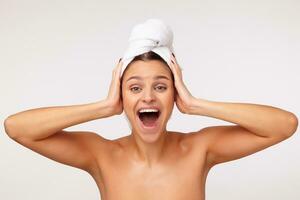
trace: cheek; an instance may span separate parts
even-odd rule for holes
[[[167,94],[163,95],[163,96],[161,100],[161,101],[164,106],[165,107],[169,109],[172,109],[173,106],[175,101],[174,93],[173,91],[169,91]]]
[[[136,102],[135,98],[134,98],[126,93],[125,91],[123,94],[122,100],[123,108],[126,114],[131,115],[131,113],[134,109],[134,107],[136,103]]]
[[[174,88],[172,88],[168,91],[168,95],[167,99],[168,97],[168,102],[173,101],[175,100],[175,96],[176,92]]]

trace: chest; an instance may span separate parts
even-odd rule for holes
[[[168,159],[150,167],[130,161],[125,155],[112,155],[101,167],[101,180],[98,180],[102,198],[110,200],[119,199],[143,199],[147,200],[160,199],[192,199],[200,199],[204,194],[204,190],[205,180],[208,172],[205,166],[205,155],[198,151],[197,155],[192,151],[184,153],[175,153],[169,155]]]

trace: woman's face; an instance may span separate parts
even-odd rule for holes
[[[122,84],[122,98],[124,111],[131,124],[134,133],[136,133],[145,141],[155,141],[166,129],[166,125],[171,115],[174,104],[174,85],[170,68],[162,62],[157,60],[145,61],[138,60],[130,64],[123,75]],[[143,108],[147,108],[149,110],[140,110]]]

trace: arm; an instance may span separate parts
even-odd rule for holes
[[[34,140],[41,140],[46,138],[54,134],[63,129],[74,125],[101,118],[108,117],[111,112],[109,109],[111,109],[106,101],[101,101],[99,102],[80,105],[64,106],[51,107],[39,108],[23,111],[12,115],[8,117],[5,121],[5,126],[7,133],[11,138],[15,139],[19,139],[24,138]]]
[[[288,137],[293,134],[296,130],[297,126],[297,117],[292,113],[279,108],[274,107],[265,105],[252,104],[246,103],[240,103],[218,102],[211,101],[200,99],[196,99],[190,111],[191,114],[211,117],[219,119],[233,123],[238,125],[261,137]]]
[[[296,131],[298,123],[297,117],[293,113],[277,108],[269,106],[255,104],[237,103],[214,102],[205,100],[197,99],[190,110],[191,114],[201,115],[221,119],[238,125],[230,126],[218,126],[205,128],[198,133],[201,132],[207,141],[207,160],[212,165],[240,158],[249,155],[273,145],[278,143],[290,137]]]
[[[175,57],[172,57],[171,69],[174,75],[175,85],[177,91],[176,100],[176,105],[181,112],[186,114],[206,116],[224,120],[238,125],[230,126],[217,126],[205,128],[195,133],[196,143],[204,140],[206,145],[207,153],[207,161],[210,166],[220,163],[240,158],[254,153],[275,144],[288,138],[296,131],[298,124],[298,119],[293,113],[277,108],[269,106],[254,104],[217,102],[194,98],[187,89],[183,82],[181,71]]]
[[[5,130],[9,137],[24,146],[40,154],[58,162],[86,170],[90,170],[92,168],[96,168],[96,154],[97,157],[103,153],[107,147],[108,141],[95,133],[83,131],[81,132],[78,131],[74,132],[61,130],[63,129],[78,124],[93,120],[111,116],[117,114],[121,114],[123,110],[122,103],[120,99],[119,76],[116,74],[120,73],[121,66],[120,64],[113,70],[113,77],[108,96],[105,100],[93,103],[78,105],[50,107],[40,108],[28,110],[11,115],[4,121]],[[94,152],[96,148],[98,152]]]

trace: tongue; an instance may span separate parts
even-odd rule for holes
[[[141,115],[141,120],[145,126],[153,126],[155,123],[157,119],[157,115],[155,114],[148,113],[150,114],[145,114]]]

